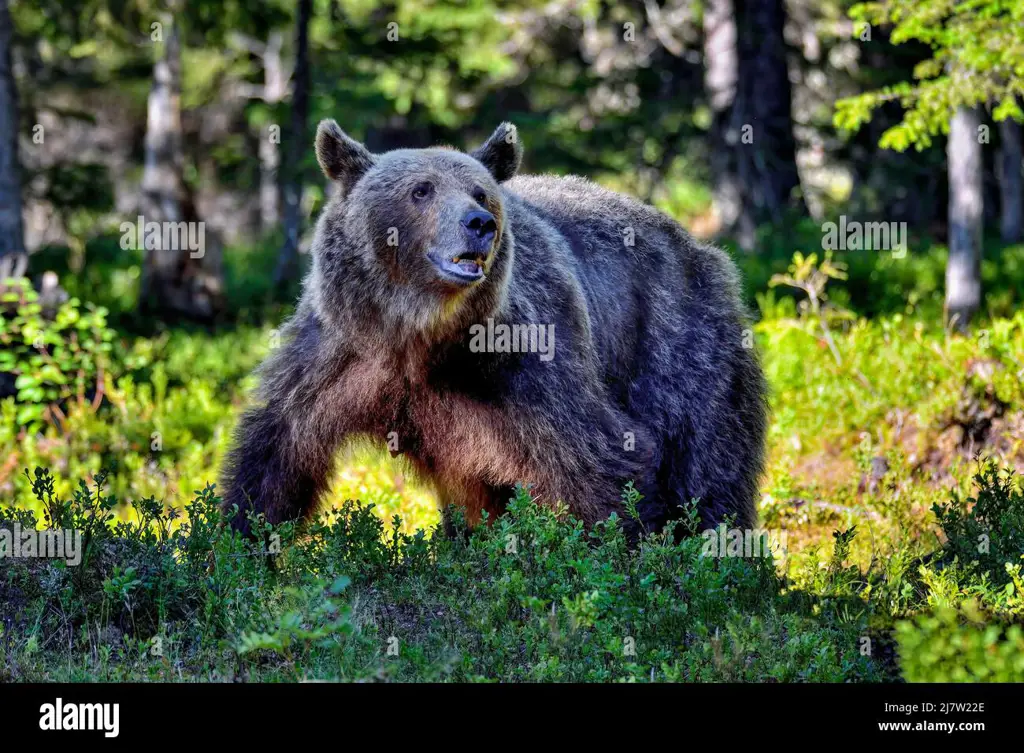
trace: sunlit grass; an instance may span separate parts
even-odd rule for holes
[[[375,514],[382,518],[389,527],[395,514],[401,517],[401,532],[411,534],[418,529],[429,531],[439,523],[440,517],[436,495],[431,490],[417,482],[401,460],[393,459],[385,453],[368,448],[359,448],[344,461],[335,476],[328,499],[328,506],[336,507],[349,499],[362,501],[373,500]]]

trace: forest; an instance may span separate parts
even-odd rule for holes
[[[0,550],[0,682],[450,681],[455,682],[1024,682],[1024,27],[1023,0],[0,0],[0,531],[76,531],[82,538],[74,557],[19,556],[15,545]],[[445,145],[470,152],[504,122],[514,123],[524,148],[522,173],[579,175],[652,205],[735,261],[769,389],[770,429],[756,512],[770,552],[708,556],[694,508],[679,523],[689,536],[653,531],[632,544],[615,518],[591,527],[519,487],[501,518],[454,536],[443,535],[436,493],[385,447],[357,447],[340,461],[317,519],[270,525],[246,539],[225,526],[217,485],[234,430],[256,387],[255,367],[278,346],[308,270],[314,224],[336,187],[320,172],[313,147],[318,122],[329,117],[374,152]],[[630,483],[621,492],[625,511],[635,510],[639,494]]]

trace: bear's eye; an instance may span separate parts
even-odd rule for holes
[[[486,192],[481,189],[475,189],[472,195],[474,201],[481,205],[485,205],[487,198]]]
[[[423,200],[429,196],[433,189],[432,183],[420,183],[412,190],[412,198],[416,200]]]

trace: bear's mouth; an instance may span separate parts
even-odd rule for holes
[[[449,282],[461,285],[468,285],[481,280],[485,277],[484,268],[488,255],[486,252],[464,251],[452,256],[443,255],[436,251],[428,253],[428,257],[441,274],[442,278]]]

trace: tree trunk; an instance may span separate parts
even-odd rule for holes
[[[977,109],[960,107],[951,119],[947,149],[949,192],[949,251],[946,274],[945,318],[949,326],[966,331],[970,320],[981,304],[980,264],[982,248],[983,191],[982,176],[982,153],[979,138],[980,117]]]
[[[747,200],[745,187],[740,175],[741,169],[740,150],[743,120],[741,108],[737,106],[739,66],[738,32],[733,0],[709,0],[704,9],[704,30],[705,88],[712,114],[712,119],[709,137],[709,162],[712,175],[714,211],[721,231],[735,236],[743,249],[751,250],[754,244],[756,225],[752,204]]]
[[[306,137],[307,129],[309,85],[308,29],[312,12],[312,0],[298,0],[298,10],[296,34],[296,62],[293,77],[293,89],[290,134],[286,157],[287,178],[284,184],[284,241],[275,272],[274,283],[277,290],[285,287],[296,275],[298,264],[298,250],[301,231],[301,205],[302,181],[301,166],[304,150],[309,148]]]
[[[745,145],[744,154],[749,167],[750,193],[759,222],[780,222],[789,210],[806,214],[806,206],[802,198],[792,193],[800,184],[796,161],[796,146],[793,130],[792,107],[792,87],[789,77],[784,29],[786,14],[783,0],[740,0],[738,7],[740,64],[739,81],[747,91],[744,123],[752,126],[753,144]]]
[[[744,250],[753,250],[757,223],[780,222],[789,211],[806,212],[804,201],[792,192],[799,186],[792,118],[792,90],[789,78],[784,37],[785,10],[782,0],[709,0],[704,11],[705,86],[712,113],[710,156],[715,206],[722,232],[734,236]]]
[[[277,124],[267,123],[261,130],[259,148],[260,172],[260,218],[261,230],[265,233],[276,228],[280,220],[280,183],[279,178],[280,156],[280,129]],[[281,32],[275,31],[270,34],[262,56],[264,72],[263,100],[272,108],[280,103],[287,96],[289,76],[285,66],[282,51],[284,38]]]
[[[1000,216],[1001,239],[1007,243],[1018,243],[1024,238],[1024,176],[1022,176],[1022,129],[1020,124],[1008,118],[999,124],[1000,138],[999,175],[1001,211]]]
[[[205,224],[199,221],[189,192],[183,178],[184,155],[180,103],[181,81],[181,39],[177,25],[169,23],[162,57],[154,65],[153,82],[148,101],[141,208],[144,232],[135,235],[136,248],[145,249],[139,309],[144,313],[171,318],[180,316],[202,320],[212,319],[220,307],[219,250],[216,242],[208,242]],[[151,228],[160,237],[154,238]]]
[[[0,257],[11,254],[24,252],[21,192],[18,157],[18,100],[12,63],[13,26],[7,0],[0,0]]]
[[[258,148],[260,165],[260,229],[265,233],[275,228],[280,220],[280,189],[278,179],[278,173],[280,162],[280,152],[276,129],[274,124],[266,124],[261,129]]]

